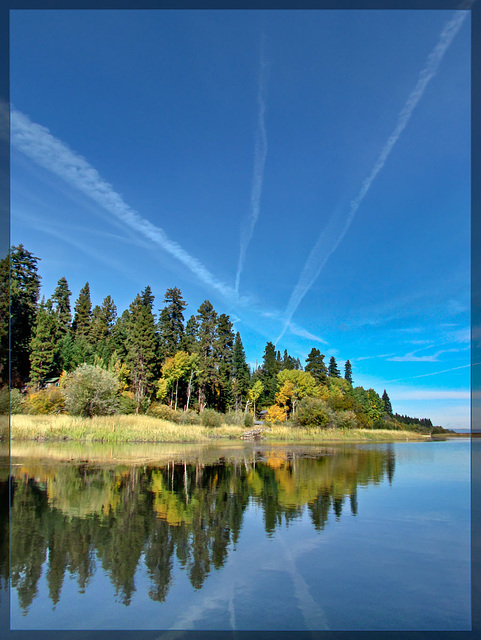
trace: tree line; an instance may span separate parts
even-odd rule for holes
[[[89,282],[85,283],[71,308],[71,292],[65,276],[60,278],[51,296],[40,300],[40,279],[37,258],[21,244],[11,248],[10,256],[0,261],[0,377],[3,385],[8,385],[8,325],[10,316],[10,376],[12,388],[38,392],[50,381],[71,382],[96,375],[89,388],[99,390],[104,382],[118,400],[103,411],[146,412],[157,404],[166,405],[174,411],[193,409],[201,414],[207,407],[223,414],[229,411],[258,413],[261,408],[267,411],[267,419],[273,421],[295,420],[301,425],[381,427],[398,428],[407,421],[393,414],[391,403],[386,390],[381,398],[374,389],[354,387],[350,360],[345,361],[343,376],[333,355],[327,365],[319,349],[312,347],[304,365],[285,350],[282,355],[272,342],[267,342],[260,366],[251,370],[247,363],[240,332],[236,332],[228,315],[217,313],[209,300],[205,300],[195,313],[186,319],[184,313],[188,305],[177,287],[167,288],[160,308],[156,306],[151,286],[146,286],[120,315],[111,296],[107,295],[101,304],[92,307]],[[426,420],[415,423],[423,427]]]

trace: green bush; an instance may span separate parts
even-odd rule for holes
[[[217,428],[222,425],[222,416],[213,409],[204,409],[200,415],[201,422],[202,426],[206,427]]]
[[[36,392],[30,391],[27,395],[24,405],[25,411],[26,413],[35,415],[58,414],[65,412],[66,406],[66,399],[62,390],[58,387],[50,387]]]
[[[224,421],[226,425],[242,426],[244,425],[245,415],[242,411],[228,411],[224,417]]]
[[[308,426],[327,427],[333,422],[334,414],[325,401],[319,398],[305,397],[299,403],[297,411],[293,419],[295,424],[303,427]]]
[[[118,400],[118,413],[126,415],[134,414],[136,410],[136,404],[134,400],[129,396],[121,395]]]
[[[82,364],[75,371],[68,375],[65,384],[66,408],[71,415],[90,417],[97,415],[108,415],[113,413],[118,409],[119,400],[117,396],[119,389],[119,383],[115,374],[99,367],[94,365]]]
[[[349,410],[341,411],[336,412],[335,417],[336,426],[340,428],[347,429],[352,429],[358,427],[358,422],[356,416],[354,412]]]
[[[190,409],[180,412],[180,424],[185,425],[189,425],[200,424],[200,417],[196,412]]]
[[[147,414],[160,419],[176,423],[180,423],[180,413],[182,412],[171,410],[170,406],[157,402],[152,402],[148,410]]]
[[[249,428],[253,427],[254,423],[254,418],[253,414],[249,413],[245,413],[244,416],[243,423],[245,428]]]
[[[10,406],[9,403],[9,391],[8,386],[5,386],[0,389],[0,415],[8,415],[9,411],[14,414],[22,413],[23,408],[22,405],[22,395],[19,389],[15,388],[10,390]]]

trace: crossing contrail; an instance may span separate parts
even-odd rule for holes
[[[254,163],[250,202],[250,214],[243,222],[241,230],[239,258],[235,282],[235,291],[238,296],[240,277],[244,267],[246,252],[252,236],[260,211],[260,201],[262,190],[265,163],[267,154],[267,138],[264,119],[266,107],[265,96],[267,81],[266,77],[268,66],[264,56],[264,39],[261,43],[260,65],[257,100],[258,104],[258,118],[255,142]]]
[[[131,208],[115,190],[112,186],[103,179],[95,168],[90,165],[85,159],[70,149],[64,142],[53,136],[47,128],[32,121],[24,114],[16,110],[12,110],[10,120],[11,141],[13,145],[38,164],[55,174],[86,195],[119,220],[164,250],[180,262],[198,277],[200,281],[218,291],[229,300],[236,300],[237,296],[232,287],[222,282],[207,269],[199,260],[188,253],[176,242],[169,238],[163,229],[155,225]]]
[[[284,326],[281,333],[276,341],[276,345],[284,335],[294,314],[303,298],[315,282],[327,261],[337,248],[345,236],[361,203],[368,192],[374,180],[385,164],[388,157],[409,121],[430,80],[435,76],[442,59],[470,11],[464,10],[455,12],[455,16],[448,21],[441,32],[438,42],[428,56],[425,66],[421,71],[416,85],[398,116],[396,126],[388,139],[370,173],[363,183],[359,193],[355,199],[351,201],[347,217],[338,212],[332,216],[326,227],[319,236],[305,264],[298,281],[292,293],[286,309]]]

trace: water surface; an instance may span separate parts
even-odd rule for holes
[[[233,629],[246,630],[365,629],[448,630],[470,629],[470,441],[461,439],[438,442],[325,446],[276,446],[249,444],[227,446],[171,445],[78,447],[14,444],[12,451],[11,569],[11,628],[18,629]],[[8,460],[4,458],[3,489],[8,476]]]

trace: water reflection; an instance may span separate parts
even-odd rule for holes
[[[290,524],[307,512],[315,529],[321,534],[330,518],[339,520],[346,507],[356,516],[358,487],[393,479],[395,453],[389,447],[373,449],[353,448],[322,450],[317,455],[280,449],[252,450],[249,455],[205,463],[201,458],[169,461],[162,465],[122,466],[33,460],[12,466],[11,553],[11,586],[17,590],[20,605],[25,615],[37,593],[42,569],[45,573],[50,600],[55,608],[67,573],[75,577],[80,592],[86,591],[99,566],[106,572],[115,588],[118,600],[128,606],[136,587],[134,578],[138,566],[143,563],[150,579],[149,596],[154,601],[164,602],[174,579],[174,564],[186,572],[193,587],[200,590],[211,569],[221,569],[235,548],[241,534],[244,516],[251,503],[260,508],[265,532],[270,537],[282,523]],[[2,514],[1,530],[8,533],[8,515]],[[2,564],[0,571],[5,579],[8,568]],[[5,478],[0,484],[0,490],[6,492]]]

